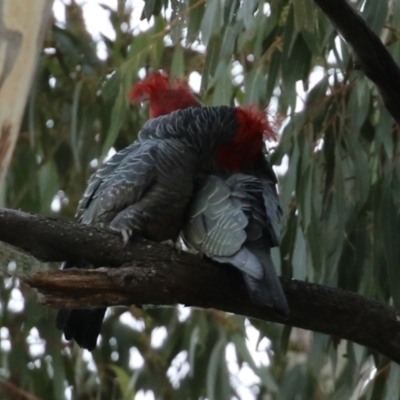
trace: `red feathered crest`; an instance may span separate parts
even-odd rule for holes
[[[144,81],[134,85],[129,96],[130,100],[136,102],[146,100],[150,100],[150,117],[154,118],[159,116],[168,114],[174,111],[191,107],[197,107],[201,106],[200,102],[195,98],[186,82],[182,80],[176,80],[171,84],[168,74],[165,72],[153,72]]]
[[[247,108],[236,107],[236,116],[239,126],[234,139],[231,143],[221,146],[217,155],[217,159],[223,166],[232,171],[238,172],[242,172],[242,166],[249,163],[253,163],[264,157],[264,139],[277,140],[277,134],[271,126],[265,111],[259,110],[255,105]]]
[[[258,137],[264,138],[270,140],[277,140],[278,137],[276,133],[268,120],[268,115],[264,110],[260,110],[255,106],[251,106],[247,108],[237,107],[237,118],[240,125],[239,130],[236,136],[236,140],[239,142],[243,140],[251,140],[252,137],[256,138]]]
[[[140,102],[146,94],[149,96],[153,93],[159,90],[163,90],[170,89],[170,86],[168,74],[164,72],[157,72],[152,73],[146,77],[144,81],[136,84],[133,86],[131,91],[129,95],[130,100],[136,102]]]

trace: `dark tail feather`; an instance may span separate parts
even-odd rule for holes
[[[58,330],[63,330],[66,340],[70,340],[74,339],[79,346],[90,351],[91,351],[96,347],[97,339],[100,333],[102,322],[107,308],[103,309],[86,310],[84,309],[62,309],[58,312],[56,320],[56,326]]]
[[[264,269],[264,278],[259,280],[252,277],[247,274],[243,274],[245,282],[251,298],[256,303],[273,307],[279,316],[286,318],[290,311],[289,307],[273,262],[269,253],[264,250],[256,249],[250,249],[257,257],[261,263]]]
[[[70,340],[74,339],[79,346],[90,351],[92,351],[96,346],[98,336],[99,336],[106,309],[95,309],[91,310],[81,309],[60,309],[56,318],[56,328],[63,331],[66,340]],[[89,268],[91,265],[84,261],[71,263],[67,261],[62,264],[61,269],[67,269],[75,267],[80,268]]]

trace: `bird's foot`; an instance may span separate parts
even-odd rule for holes
[[[166,245],[171,248],[178,251],[178,253],[181,253],[182,249],[182,245],[179,239],[176,241],[174,241],[170,239],[169,240],[163,241],[162,240],[161,244]]]
[[[203,259],[204,255],[204,254],[199,251],[195,249],[190,247],[191,248],[187,248],[186,251],[187,253],[195,255],[195,256],[201,258],[199,259]]]
[[[122,239],[123,237],[124,247],[127,244],[130,239],[132,235],[132,230],[126,229],[122,229],[121,231]]]

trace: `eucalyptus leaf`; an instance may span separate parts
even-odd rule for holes
[[[222,4],[222,0],[211,0],[206,3],[206,7],[203,18],[201,23],[201,27],[202,39],[206,45],[212,36],[217,33],[219,29],[223,23]]]
[[[369,27],[377,33],[379,34],[386,19],[388,12],[388,3],[385,1],[376,2],[373,0],[366,0],[363,11],[363,15]]]
[[[207,370],[207,397],[211,400],[217,400],[217,387],[219,383],[217,379],[219,374],[219,360],[223,357],[226,344],[225,340],[223,338],[217,342],[212,351]]]

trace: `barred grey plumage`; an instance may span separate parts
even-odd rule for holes
[[[244,134],[236,146],[234,155],[239,157],[234,165],[239,165],[242,173],[238,174],[221,164],[219,149],[235,142],[240,127],[242,136],[243,128],[238,120],[236,108],[223,106],[190,108],[149,120],[139,133],[138,140],[112,157],[92,176],[79,204],[78,211],[83,212],[79,222],[86,224],[103,224],[121,232],[125,239],[134,234],[156,241],[176,240],[182,228],[186,243],[216,261],[230,264],[241,270],[252,299],[261,304],[273,307],[282,315],[287,315],[289,309],[270,255],[270,248],[279,245],[282,214],[276,190],[276,177],[270,165],[265,159],[260,148],[263,132],[257,132],[258,138],[257,146],[253,146],[253,136]],[[92,350],[96,345],[105,309],[93,310],[60,310],[57,319],[57,327],[64,331],[66,339],[74,339],[82,347]],[[226,148],[223,157],[227,157],[231,148]],[[67,262],[64,269],[74,266]],[[245,146],[250,144],[247,154]]]
[[[238,173],[230,176],[226,179],[213,175],[208,177],[199,191],[194,195],[189,211],[189,219],[184,228],[182,234],[185,243],[215,261],[233,265],[242,272],[250,295],[254,302],[272,307],[282,316],[287,316],[289,308],[273,263],[270,253],[270,248],[279,245],[282,220],[282,211],[276,189],[275,180],[270,180],[266,174],[263,178]]]
[[[197,176],[209,172],[210,166],[214,170],[222,169],[215,160],[215,155],[220,145],[231,141],[236,134],[237,124],[235,117],[235,109],[231,107],[202,107],[177,111],[166,116],[149,120],[139,134],[139,140],[116,154],[91,177],[89,184],[79,204],[78,210],[83,212],[80,222],[86,224],[103,223],[116,230],[134,231],[152,240],[162,241],[178,237],[185,208],[193,191],[193,184]],[[152,227],[152,221],[157,221],[158,228]],[[165,229],[160,229],[164,221]],[[165,213],[166,206],[169,213]]]
[[[132,233],[155,241],[176,240],[183,226],[188,204],[193,193],[194,183],[202,176],[212,171],[217,173],[223,170],[215,158],[220,146],[233,140],[238,130],[235,107],[199,107],[177,111],[165,116],[149,120],[140,132],[138,140],[109,159],[91,178],[78,207],[78,211],[83,212],[79,222],[86,224],[103,224],[121,232],[125,238]],[[56,323],[57,328],[64,331],[66,339],[75,339],[80,346],[92,350],[96,345],[105,309],[91,311],[87,310],[60,310]],[[67,262],[63,268],[69,268],[74,265]]]

